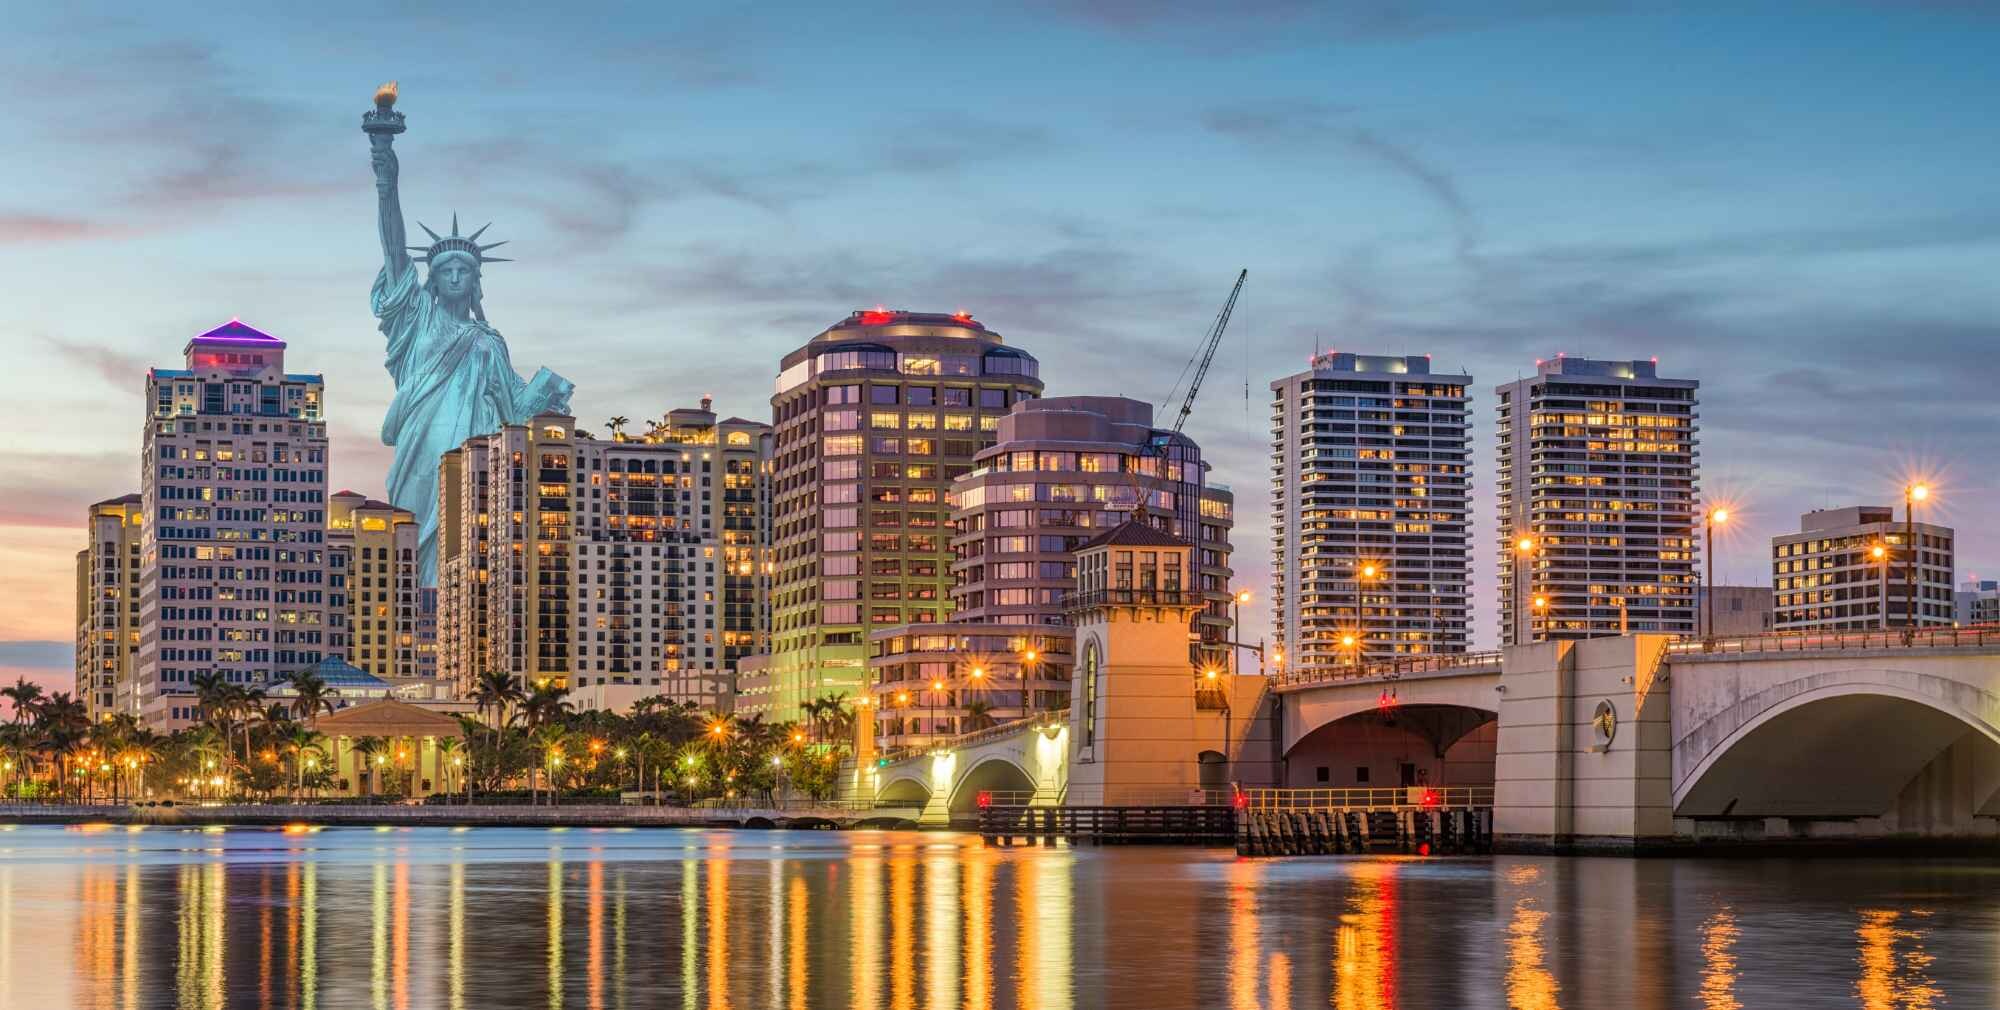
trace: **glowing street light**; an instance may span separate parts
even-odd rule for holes
[[[1514,540],[1512,545],[1516,556],[1513,565],[1515,627],[1513,640],[1515,645],[1524,644],[1533,639],[1528,616],[1529,609],[1523,604],[1528,602],[1528,585],[1533,556],[1538,546],[1536,539],[1528,535],[1521,535]]]
[[[1703,593],[1703,634],[1707,637],[1713,637],[1713,598],[1715,557],[1714,538],[1714,526],[1728,522],[1731,511],[1726,507],[1713,507],[1704,514],[1704,549],[1706,556],[1706,570]]]
[[[1904,615],[1907,627],[1914,629],[1920,623],[1917,608],[1917,566],[1919,555],[1919,544],[1915,527],[1914,511],[1917,503],[1927,501],[1932,489],[1924,482],[1913,482],[1905,487],[1906,519],[1906,535],[1905,539],[1906,555],[1904,564],[1906,593]]]

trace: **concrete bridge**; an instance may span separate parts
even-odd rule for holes
[[[1517,848],[1648,846],[1706,840],[1792,840],[1883,837],[2000,838],[2000,629],[1944,629],[1935,631],[1764,636],[1691,643],[1645,636],[1547,643],[1399,667],[1372,666],[1353,676],[1277,684],[1285,786],[1325,788],[1395,785],[1494,786],[1496,839]]]
[[[1242,788],[1305,790],[1328,797],[1458,790],[1492,798],[1492,836],[1496,846],[1523,849],[1590,847],[1625,850],[1708,840],[1798,840],[1835,837],[2000,838],[2000,629],[1784,635],[1685,641],[1650,634],[1529,644],[1494,653],[1440,657],[1271,679],[1191,669],[1186,630],[1202,603],[1175,583],[1126,586],[1130,565],[1193,571],[1187,544],[1130,522],[1079,550],[1079,592],[1071,604],[1077,644],[1069,715],[1040,717],[878,758],[865,731],[858,736],[843,799],[921,807],[921,823],[940,825],[975,816],[982,793],[1008,805],[1098,807],[1187,804]]]
[[[1118,800],[1124,803],[1178,804],[1239,786],[1336,791],[1421,786],[1492,789],[1496,842],[1514,848],[1600,847],[1614,850],[1700,841],[1923,837],[2000,839],[2000,628],[1899,633],[1779,635],[1689,643],[1645,635],[1530,645],[1505,651],[1381,665],[1322,679],[1240,677],[1220,684],[1186,680],[1195,699],[1192,721],[1176,723],[1174,744],[1196,788]],[[921,810],[920,823],[939,826],[975,817],[982,794],[1003,805],[1052,806],[1067,801],[1079,724],[1057,713],[948,740],[922,751],[889,755],[852,770],[847,797]]]
[[[1005,724],[937,743],[931,747],[884,756],[873,762],[861,762],[849,772],[852,791],[863,797],[872,794],[877,804],[916,808],[920,825],[938,827],[975,818],[982,794],[1008,805],[1055,806],[1063,801],[1068,782],[1068,730],[1065,712]]]

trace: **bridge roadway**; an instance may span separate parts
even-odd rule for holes
[[[1416,663],[1384,664],[1315,678],[1287,677],[1276,684],[1288,786],[1347,785],[1363,759],[1345,761],[1373,745],[1443,785],[1494,785],[1496,835],[1502,845],[1522,848],[1647,845],[1681,841],[2000,837],[2000,627],[1918,631],[1788,634],[1689,642],[1645,635],[1535,645]]]
[[[1239,707],[1239,727],[1227,732],[1232,783],[1246,787],[1342,788],[1421,785],[1494,789],[1494,839],[1502,848],[1628,848],[1698,841],[1797,841],[1850,838],[2000,839],[2000,627],[1926,631],[1768,635],[1701,642],[1646,635],[1527,645],[1506,650],[1270,681],[1271,704]],[[1058,718],[1040,717],[953,739],[932,750],[897,755],[856,776],[852,795],[919,809],[926,825],[973,818],[982,792],[1034,807],[1061,804],[1067,787],[1069,728]],[[1282,760],[1263,764],[1276,771],[1258,778],[1258,733]]]

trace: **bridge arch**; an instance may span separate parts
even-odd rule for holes
[[[2000,696],[1956,679],[1907,670],[1851,669],[1819,672],[1781,680],[1715,710],[1683,731],[1677,725],[1673,757],[1675,815],[1683,818],[1774,817],[1840,818],[1894,816],[1902,827],[1919,830],[1991,810],[2000,786]]]
[[[876,784],[875,802],[879,806],[910,806],[921,808],[928,804],[932,792],[926,768],[920,767],[897,767]]]
[[[1452,703],[1400,703],[1348,712],[1305,731],[1285,751],[1286,786],[1310,788],[1393,787],[1405,785],[1490,785],[1494,783],[1498,712],[1488,709]]]
[[[1005,755],[987,755],[978,760],[958,776],[948,800],[948,811],[954,815],[976,813],[978,796],[983,790],[1001,793],[1032,794],[1036,787],[1033,777],[1020,765]]]

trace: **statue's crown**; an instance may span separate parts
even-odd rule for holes
[[[496,262],[511,262],[506,258],[485,256],[486,251],[507,244],[506,240],[484,245],[477,244],[477,240],[490,226],[490,222],[468,236],[460,236],[458,220],[454,212],[450,235],[441,237],[419,221],[419,225],[434,241],[428,246],[408,246],[409,251],[422,251],[424,255],[415,259],[428,264],[435,264],[441,258],[453,255],[465,255],[478,264]]]

